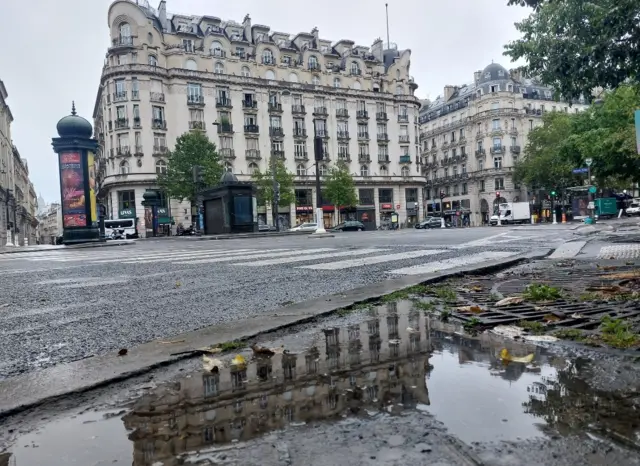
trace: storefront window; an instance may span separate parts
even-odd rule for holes
[[[374,203],[374,189],[359,189],[359,205],[373,205]]]
[[[379,189],[379,203],[389,203],[393,204],[393,189]]]

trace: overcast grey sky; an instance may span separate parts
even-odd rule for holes
[[[108,44],[107,10],[112,0],[0,0],[4,26],[0,30],[0,73],[9,94],[8,101],[15,119],[12,128],[12,137],[22,156],[28,160],[30,175],[36,189],[48,202],[59,199],[57,162],[50,145],[57,121],[70,112],[71,101],[75,100],[78,112],[91,121],[96,92]],[[506,7],[507,0],[386,0],[389,4],[390,41],[412,50],[411,73],[419,85],[418,96],[434,98],[442,93],[444,85],[471,82],[474,71],[483,68],[493,60],[508,67],[512,64],[502,55],[504,44],[518,36],[513,24],[527,15],[529,10],[518,7]],[[213,0],[167,0],[167,11],[175,13],[216,16],[241,22],[245,14],[249,13],[253,22],[268,25],[275,31],[295,33],[318,27],[321,37],[332,40],[351,39],[359,45],[370,46],[376,37],[385,38],[385,0],[298,0],[247,0],[240,2]],[[151,0],[151,6],[156,7],[160,0]]]

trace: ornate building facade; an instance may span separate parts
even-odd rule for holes
[[[143,190],[156,186],[156,174],[166,170],[166,156],[178,136],[188,131],[204,131],[216,145],[227,169],[246,182],[255,170],[266,171],[273,157],[283,160],[295,177],[295,203],[278,209],[283,226],[311,220],[316,205],[313,142],[314,132],[325,139],[325,159],[319,166],[322,177],[338,162],[346,163],[356,182],[359,199],[357,217],[370,225],[377,225],[397,210],[401,221],[418,219],[421,211],[419,193],[425,182],[418,165],[418,111],[420,104],[414,93],[417,86],[409,74],[411,52],[377,39],[371,47],[358,46],[351,40],[332,42],[322,38],[316,27],[309,33],[292,34],[271,31],[268,26],[252,23],[248,14],[241,23],[210,16],[168,15],[165,0],[155,10],[141,1],[116,0],[107,13],[112,45],[108,51],[94,110],[95,130],[104,150],[98,162],[102,193],[112,219],[121,216],[124,210],[140,212]],[[175,219],[187,223],[186,206],[174,201],[165,201]],[[272,217],[269,206],[259,208],[259,217],[268,223]],[[323,205],[327,225],[334,221],[333,206]]]
[[[548,111],[578,112],[587,107],[584,101],[570,103],[559,101],[552,90],[531,79],[524,78],[518,72],[510,71],[498,64],[492,63],[483,70],[475,72],[473,83],[459,86],[446,86],[442,95],[432,102],[424,101],[420,111],[420,133],[422,168],[426,181],[423,199],[426,211],[438,213],[443,210],[446,217],[468,217],[472,225],[481,225],[486,223],[493,212],[493,206],[496,201],[503,202],[529,201],[529,196],[526,187],[515,184],[513,180],[513,169],[527,142],[528,133],[542,122],[541,116]],[[440,201],[440,192],[445,194],[444,201]]]

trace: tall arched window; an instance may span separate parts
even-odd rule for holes
[[[403,177],[407,177],[410,175],[410,171],[409,167],[405,166],[404,165],[401,169],[401,176]]]
[[[121,23],[119,27],[119,37],[121,40],[131,38],[131,28],[129,24],[127,23]]]
[[[322,164],[319,168],[319,172],[320,176],[326,176],[328,173],[328,169],[326,165]]]
[[[225,52],[224,52],[222,44],[218,41],[213,41],[210,47],[210,54],[215,57],[219,57],[221,58],[225,56]]]
[[[403,86],[399,85],[396,88],[396,95],[402,95],[404,94],[404,90]]]
[[[298,164],[296,168],[296,172],[298,176],[306,176],[307,172],[306,167],[302,164]]]
[[[224,166],[224,170],[227,172],[233,173],[233,165],[229,162],[225,162]]]
[[[192,59],[189,59],[187,60],[185,65],[186,69],[191,70],[197,70],[198,68],[197,63],[196,61]]]
[[[124,160],[119,165],[120,174],[124,175],[128,174],[130,169],[128,161]]]
[[[351,64],[351,74],[358,75],[360,74],[360,68],[358,63],[354,61]]]
[[[156,173],[159,174],[165,174],[167,171],[167,165],[165,161],[163,160],[158,160],[155,165]]]
[[[250,77],[251,75],[250,69],[246,66],[243,66],[241,70],[241,72],[242,76],[246,77]]]
[[[253,175],[259,172],[259,168],[257,164],[255,163],[250,163],[248,166],[248,173],[251,175]]]
[[[313,75],[312,79],[312,83],[315,85],[320,85],[321,81],[319,76],[315,75]]]
[[[152,55],[149,55],[148,58],[148,64],[152,66],[157,66],[158,64],[158,62],[156,56]]]
[[[263,64],[274,64],[275,61],[271,49],[265,49],[262,53],[262,60]]]
[[[381,166],[380,171],[381,176],[388,176],[389,172],[388,173],[388,168],[385,166]]]
[[[341,84],[340,79],[341,78],[335,77],[333,81],[334,88],[339,88]]]
[[[216,62],[214,68],[214,73],[217,74],[224,74],[224,65],[220,62]]]
[[[311,55],[308,60],[308,65],[309,69],[319,69],[318,59],[317,58],[315,55]]]
[[[362,165],[360,169],[360,174],[362,177],[366,177],[369,176],[369,167],[366,165]]]

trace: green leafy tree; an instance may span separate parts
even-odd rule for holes
[[[198,165],[202,167],[205,185],[209,187],[215,186],[219,183],[223,170],[216,148],[215,144],[209,140],[204,132],[195,131],[182,134],[177,140],[174,150],[169,153],[167,159],[167,172],[158,175],[158,185],[172,198],[182,200],[189,199],[193,204],[196,198],[197,188],[193,178],[193,167]]]
[[[324,183],[324,195],[336,208],[343,207],[354,207],[358,202],[354,180],[350,173],[348,166],[344,163],[340,163],[336,166],[331,168],[327,177]]]
[[[523,59],[528,63],[522,68],[526,75],[539,77],[543,83],[552,87],[566,98],[575,99],[582,95],[589,99],[596,88],[613,89],[624,83],[637,81],[640,68],[640,6],[639,0],[526,0],[525,4],[534,8],[529,17],[516,24],[516,28],[523,36],[507,44],[505,54],[514,61]],[[522,4],[514,0],[510,0],[508,4]]]
[[[543,188],[550,190],[555,187],[566,187],[570,185],[573,177],[572,169],[576,167],[575,159],[580,157],[577,153],[575,156],[567,145],[567,139],[572,135],[572,114],[561,112],[550,112],[543,116],[543,125],[535,128],[529,132],[527,144],[524,148],[524,158],[516,164],[514,176],[515,181],[523,182],[527,185],[534,188]]]
[[[294,175],[288,171],[283,160],[278,160],[275,165],[275,178],[279,185],[279,205],[284,206],[289,205],[294,202],[295,198],[294,189]],[[256,171],[252,176],[254,182],[256,186],[258,203],[260,205],[272,205],[274,197],[272,169],[271,167],[265,172]]]

